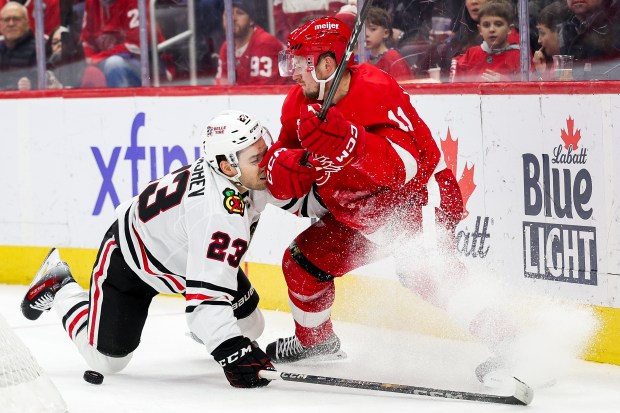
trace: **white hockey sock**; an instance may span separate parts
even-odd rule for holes
[[[81,331],[85,331],[88,320],[88,313],[89,297],[88,292],[81,287],[76,282],[71,282],[62,287],[56,294],[53,305],[57,313],[62,320],[63,326],[69,335],[72,341],[75,341],[77,334]]]
[[[69,283],[60,289],[57,293],[55,297],[53,306],[60,317],[64,327],[80,353],[87,363],[89,367],[103,374],[109,374],[119,372],[128,364],[132,357],[133,352],[123,357],[112,357],[104,355],[88,343],[88,329],[87,329],[89,306],[89,293],[76,283]]]
[[[263,315],[260,309],[256,308],[248,317],[237,320],[237,324],[242,332],[244,336],[248,337],[252,341],[256,340],[263,333],[265,324]]]
[[[133,352],[123,357],[112,357],[102,354],[88,343],[87,329],[82,329],[73,340],[78,350],[89,366],[92,369],[103,374],[110,374],[119,372],[125,368],[133,356]]]

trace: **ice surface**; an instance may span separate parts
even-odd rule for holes
[[[0,290],[0,311],[29,348],[63,395],[72,413],[125,412],[219,411],[256,413],[261,412],[322,412],[460,412],[504,412],[513,411],[579,413],[618,412],[620,408],[620,367],[571,359],[554,386],[535,390],[534,400],[529,407],[497,405],[304,384],[278,381],[262,389],[235,389],[229,386],[220,368],[206,352],[204,348],[187,337],[183,300],[160,296],[154,300],[141,343],[128,367],[120,374],[106,376],[101,386],[87,384],[81,377],[87,367],[69,339],[55,313],[45,314],[35,323],[24,319],[19,311],[19,303],[27,287],[1,285]],[[285,371],[476,392],[486,391],[473,376],[474,367],[488,356],[487,348],[474,342],[453,341],[391,330],[371,328],[354,324],[334,322],[335,327],[349,356],[346,360],[278,366]],[[262,346],[278,337],[292,334],[293,324],[290,314],[266,311],[266,330],[259,342]]]

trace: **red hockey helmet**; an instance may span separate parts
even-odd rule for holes
[[[351,31],[345,23],[338,19],[331,17],[324,17],[312,20],[290,33],[286,50],[281,51],[279,57],[279,69],[281,76],[285,77],[292,76],[304,69],[309,72],[313,70],[317,63],[320,56],[328,52],[333,52],[335,56],[337,64],[343,59],[345,53],[346,47],[351,35]],[[353,64],[353,53],[348,62],[349,66]]]

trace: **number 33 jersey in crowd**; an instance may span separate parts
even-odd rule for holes
[[[249,191],[242,196],[232,183],[216,173],[201,158],[194,162],[152,182],[136,197],[120,205],[116,211],[119,224],[119,244],[125,260],[131,269],[146,283],[161,293],[179,293],[185,295],[189,328],[200,337],[210,349],[225,340],[242,334],[237,326],[232,307],[233,297],[237,290],[237,276],[238,268],[249,246],[252,226],[256,224],[260,213],[268,202],[282,205],[287,203],[273,199],[268,191]]]

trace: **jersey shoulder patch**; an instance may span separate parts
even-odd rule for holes
[[[230,188],[226,188],[222,193],[224,197],[223,201],[223,205],[226,211],[230,214],[236,214],[244,216],[246,204],[242,196],[235,190]]]

